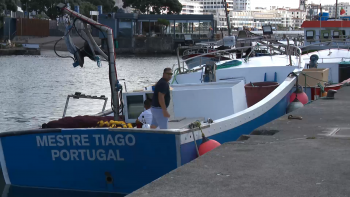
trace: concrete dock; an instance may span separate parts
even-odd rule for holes
[[[344,196],[350,196],[350,100],[350,87],[344,87],[335,94],[335,99],[325,100],[321,99],[265,125],[257,129],[247,136],[242,137],[241,141],[226,143],[214,150],[158,179],[129,195],[127,197],[141,197],[145,196],[160,197],[181,197],[186,196],[197,197],[212,196],[226,197],[237,196],[241,197],[250,196],[282,197],[297,196],[337,197]],[[289,120],[287,115],[302,116],[302,120]]]

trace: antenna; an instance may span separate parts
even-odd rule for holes
[[[335,19],[339,18],[338,17],[338,0],[336,0],[336,6],[335,15]]]

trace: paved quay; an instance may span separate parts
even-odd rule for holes
[[[226,143],[214,150],[158,179],[129,195],[127,197],[165,197],[181,197],[185,196],[198,197],[210,196],[227,197],[237,196],[244,197],[252,196],[267,197],[313,196],[322,197],[333,197],[350,196],[350,100],[350,87],[344,87],[335,94],[335,99],[329,100],[318,100],[304,107],[267,124],[257,129],[240,141]],[[289,120],[287,115],[302,116],[303,120]]]

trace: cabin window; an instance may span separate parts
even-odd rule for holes
[[[126,101],[127,99],[128,120],[129,119],[137,119],[140,114],[144,111],[144,104],[143,106],[144,99],[143,95],[134,95],[132,96],[127,96]]]
[[[334,31],[333,34],[333,38],[340,38],[340,35],[338,31]]]
[[[324,33],[323,36],[326,40],[327,39],[329,38],[329,33]]]
[[[321,30],[320,34],[321,40],[321,42],[323,42],[331,40],[331,31],[329,30]]]
[[[346,31],[344,30],[342,30],[342,34],[343,38],[346,38]]]
[[[306,38],[307,40],[314,39],[315,33],[313,30],[309,30],[307,31],[306,32]]]

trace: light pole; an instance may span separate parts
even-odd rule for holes
[[[226,17],[228,29],[228,35],[231,36],[231,32],[230,21],[229,17],[228,4],[226,1],[227,0],[222,0],[222,2],[224,5],[225,10],[226,14]]]
[[[28,18],[29,19],[28,5],[28,1],[30,2],[30,0],[28,0],[26,2],[26,11],[28,15],[27,19]]]

